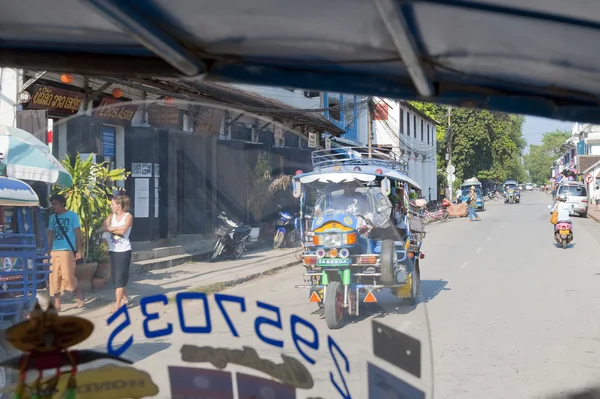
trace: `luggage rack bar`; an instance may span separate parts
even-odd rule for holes
[[[369,165],[386,167],[402,171],[406,173],[408,165],[406,161],[400,159],[393,153],[388,150],[379,148],[371,150],[371,157],[369,157],[369,149],[366,147],[335,147],[335,148],[313,151],[312,156],[312,160],[313,168],[331,167],[337,165]]]

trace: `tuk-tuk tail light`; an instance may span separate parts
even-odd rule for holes
[[[316,251],[316,253],[318,258],[322,258],[325,257],[326,253],[326,251],[322,248],[321,248]]]
[[[377,257],[375,256],[360,256],[358,259],[359,262],[357,263],[364,264],[376,264],[377,262]]]
[[[305,256],[303,260],[303,263],[306,265],[315,265],[317,260],[317,257],[315,256]]]
[[[349,250],[346,248],[342,248],[339,252],[339,256],[342,258],[348,258],[349,256]]]
[[[335,248],[333,248],[329,250],[329,257],[332,258],[336,258],[338,254],[338,250]]]
[[[313,244],[315,245],[319,245],[319,236],[316,234],[314,234],[312,238]]]
[[[345,234],[344,237],[344,244],[348,245],[352,245],[356,244],[357,240],[357,234],[355,233],[351,233],[349,234]]]

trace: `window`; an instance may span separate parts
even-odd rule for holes
[[[402,108],[400,111],[400,133],[402,134],[404,131],[404,111]]]
[[[422,118],[421,121],[421,141],[424,141],[424,122]]]
[[[427,124],[427,144],[430,144],[430,126],[431,125]]]
[[[418,137],[417,136],[417,127],[416,114],[414,114],[413,119],[414,138]]]
[[[584,186],[574,185],[563,185],[559,187],[558,195],[559,194],[566,194],[569,196],[583,197],[587,197],[587,191],[585,187]]]
[[[406,131],[408,136],[410,137],[410,114],[407,110],[407,129]]]

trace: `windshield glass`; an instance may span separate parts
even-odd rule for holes
[[[595,274],[600,236],[594,179],[600,173],[590,124],[542,124],[532,117],[364,95],[226,83],[202,79],[91,75],[79,72],[1,68],[0,79],[0,399],[25,398],[127,398],[327,399],[332,398],[538,398],[584,386],[597,378],[599,343],[594,322],[600,318]],[[354,173],[388,167],[420,187],[418,192],[391,180],[390,185],[350,188]],[[544,189],[481,197],[482,187],[504,189],[502,182],[530,180]],[[551,207],[560,192],[571,196],[568,222],[550,228]],[[476,182],[477,203],[468,202],[469,182]],[[588,182],[554,190],[561,179]],[[573,147],[574,136],[590,142]],[[233,47],[247,43],[241,38],[227,43]],[[335,157],[322,152],[334,147]],[[317,181],[315,171],[328,177]]]
[[[462,190],[462,196],[464,197],[469,195],[470,193],[470,188],[468,187],[463,187]],[[475,191],[480,197],[481,193],[481,189],[478,187],[476,187]]]
[[[315,212],[345,212],[351,214],[357,214],[372,213],[374,210],[370,202],[369,191],[373,191],[373,189],[366,187],[357,187],[349,186],[343,189],[331,192],[327,195],[322,195],[317,202],[315,208]]]

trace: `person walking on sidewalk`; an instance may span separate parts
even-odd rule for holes
[[[112,212],[105,221],[103,227],[103,238],[108,243],[111,266],[111,280],[115,289],[115,297],[116,301],[115,306],[111,311],[112,313],[121,307],[122,303],[126,305],[130,302],[126,291],[126,287],[129,279],[129,273],[132,249],[129,238],[133,222],[133,218],[129,212],[130,204],[130,198],[124,195],[120,195],[113,198],[111,202],[111,208]]]
[[[75,270],[77,261],[82,259],[82,254],[81,250],[83,241],[80,226],[79,216],[74,212],[66,209],[66,200],[64,196],[55,194],[50,197],[51,206],[54,213],[49,219],[48,240],[48,245],[51,250],[50,256],[51,262],[49,280],[49,294],[54,300],[54,305],[57,311],[61,311],[61,301],[60,296],[63,290],[67,290],[74,293],[78,302],[78,308],[82,308],[85,303],[83,292],[79,286],[75,273]]]
[[[599,211],[600,209],[600,188],[597,184],[593,192],[593,199],[595,206],[595,211]]]
[[[476,212],[477,203],[477,194],[474,186],[471,186],[469,195],[468,200],[468,210],[470,222],[475,220],[480,221],[481,219]]]

